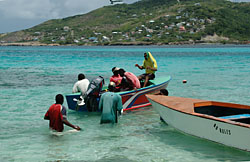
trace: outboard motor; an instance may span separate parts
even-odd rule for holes
[[[96,111],[98,110],[99,103],[100,97],[100,93],[104,84],[104,78],[101,76],[97,77],[97,78],[92,80],[89,85],[88,88],[87,92],[85,93],[83,97],[86,103],[87,108],[89,112]]]

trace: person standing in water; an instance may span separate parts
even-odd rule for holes
[[[64,101],[64,98],[62,94],[57,94],[55,98],[56,102],[55,104],[51,105],[49,109],[46,113],[44,117],[45,120],[49,120],[49,125],[50,129],[60,132],[62,132],[64,129],[64,124],[77,130],[78,130],[82,129],[78,126],[71,124],[67,119],[66,112],[66,108],[62,105]]]
[[[101,115],[101,119],[100,124],[107,123],[113,123],[113,124],[118,122],[118,118],[117,113],[118,112],[122,113],[121,112],[123,108],[122,104],[122,100],[120,95],[116,93],[114,93],[115,87],[115,83],[111,81],[108,88],[109,92],[106,92],[102,94],[100,99],[99,106],[99,111],[100,109],[102,113]]]
[[[142,70],[143,69],[145,69],[145,73],[139,76],[138,77],[139,80],[144,80],[144,84],[143,87],[146,87],[148,83],[148,81],[154,79],[155,77],[155,71],[157,71],[157,63],[156,61],[150,52],[146,52],[148,53],[144,53],[144,58],[143,65],[141,66],[137,64],[135,64],[135,66]]]

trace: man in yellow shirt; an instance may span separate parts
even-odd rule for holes
[[[143,62],[143,65],[141,66],[137,64],[135,64],[135,66],[142,70],[143,69],[145,69],[146,73],[143,74],[139,76],[138,77],[139,80],[145,80],[144,83],[143,87],[147,86],[148,80],[151,80],[155,78],[155,71],[157,71],[157,63],[156,61],[150,52],[146,52],[148,53],[144,53],[144,58],[145,58]]]

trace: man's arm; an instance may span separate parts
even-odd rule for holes
[[[72,92],[73,93],[77,93],[78,91],[77,86],[77,82],[76,82],[73,87]]]
[[[68,126],[73,128],[77,130],[81,130],[81,128],[79,126],[71,124],[67,119],[63,119],[63,123]]]
[[[49,120],[50,119],[48,113],[48,111],[47,111],[44,117],[44,120]]]
[[[117,105],[117,109],[120,115],[122,114],[123,110],[122,100],[121,96],[117,94],[117,100],[118,98]]]
[[[147,67],[147,69],[149,69],[153,71],[157,71],[157,68],[153,67]]]
[[[150,67],[151,70],[156,71],[157,71],[157,67],[158,68],[156,60],[154,58],[153,63],[153,67]]]
[[[72,124],[67,120],[67,116],[66,113],[67,115],[66,109],[63,105],[62,107],[62,111],[61,109],[62,117],[62,121],[64,124],[77,130],[81,130],[82,129],[78,126]]]
[[[137,64],[135,64],[135,67],[137,67],[142,70],[143,68],[144,70],[144,67]]]

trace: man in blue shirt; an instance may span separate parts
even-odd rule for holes
[[[113,123],[113,124],[118,122],[117,115],[117,111],[121,112],[122,108],[123,109],[121,96],[119,94],[115,93],[114,94],[115,84],[116,83],[110,82],[108,89],[109,89],[109,92],[104,92],[106,93],[102,94],[99,104],[99,108],[102,112],[100,124],[107,123]]]

